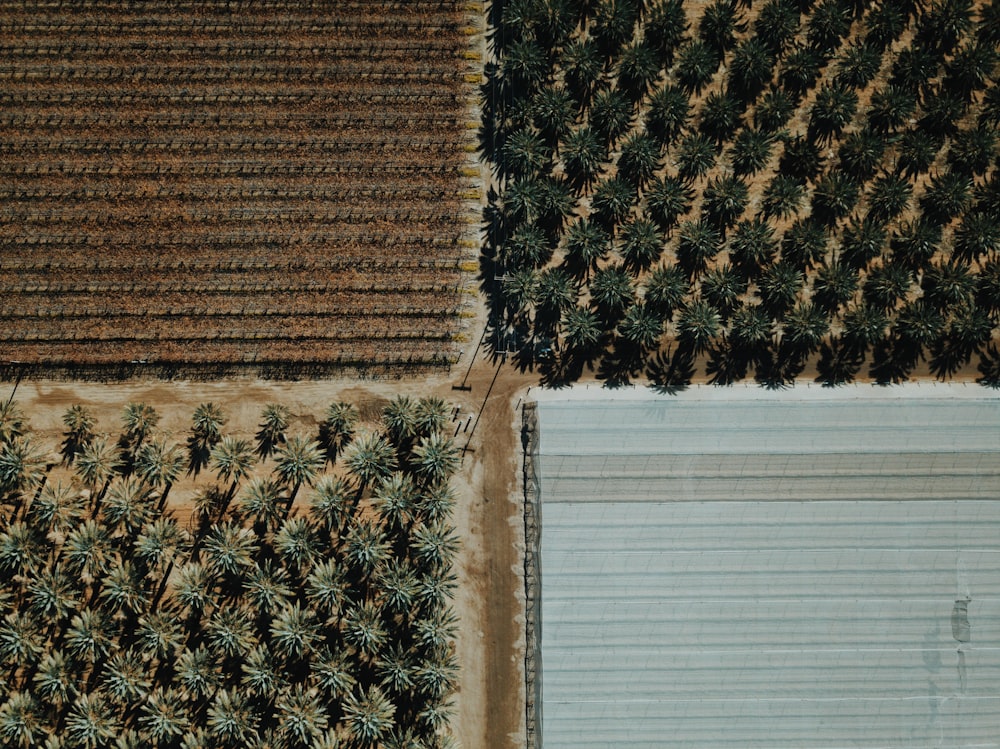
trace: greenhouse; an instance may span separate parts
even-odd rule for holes
[[[566,747],[911,747],[1000,746],[1000,399],[977,389],[927,385],[887,389],[764,391],[753,389],[696,389],[677,397],[578,389],[541,395],[535,408],[532,465],[535,483],[540,604],[535,642],[535,738],[543,749]]]

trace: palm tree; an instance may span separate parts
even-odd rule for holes
[[[19,671],[26,673],[37,660],[44,648],[43,631],[38,622],[26,612],[15,611],[4,616],[0,629],[0,661],[6,666],[11,666],[10,679]]]
[[[417,431],[418,435],[425,435],[442,430],[447,422],[451,407],[442,398],[435,396],[426,396],[418,399],[416,409]]]
[[[589,126],[573,128],[563,141],[560,154],[566,174],[572,184],[579,188],[586,188],[590,186],[600,173],[603,165],[607,158],[608,151],[596,132]]]
[[[689,212],[695,192],[685,182],[678,178],[670,175],[666,175],[661,178],[655,180],[645,192],[645,197],[647,209],[650,216],[657,224],[662,232],[669,234],[676,225],[680,217]]]
[[[747,283],[735,270],[732,265],[726,264],[720,267],[707,271],[701,279],[701,289],[702,297],[718,311],[722,319],[726,320],[739,306],[741,296],[747,291]]]
[[[906,210],[912,193],[912,186],[909,181],[901,176],[893,174],[886,174],[876,179],[868,196],[868,208],[869,216],[878,221],[887,222],[897,217]]]
[[[753,175],[762,170],[769,163],[774,136],[765,131],[755,129],[749,126],[745,126],[737,133],[730,151],[730,156],[735,176]]]
[[[627,95],[623,91],[616,89],[604,89],[595,94],[591,108],[589,118],[590,125],[606,145],[614,144],[623,135],[631,129],[633,122],[633,106]]]
[[[824,174],[816,184],[812,198],[812,213],[820,221],[830,224],[848,215],[855,208],[859,197],[859,186],[853,179],[843,172],[838,170],[832,170]]]
[[[130,704],[145,698],[148,693],[152,683],[150,676],[145,664],[136,652],[130,649],[115,651],[104,665],[102,671],[102,687],[114,703],[120,707],[127,708]]]
[[[387,477],[397,468],[397,460],[394,448],[382,435],[374,432],[358,436],[353,440],[345,451],[345,462],[348,469],[363,487],[371,484],[378,479]]]
[[[784,174],[777,174],[769,183],[765,189],[762,199],[763,216],[768,217],[787,218],[796,214],[805,197],[805,187],[801,180]]]
[[[643,303],[638,303],[631,306],[618,326],[618,332],[624,340],[641,351],[648,349],[656,345],[663,331],[663,321],[658,311],[652,307],[648,307]]]
[[[684,222],[680,228],[680,239],[677,250],[678,261],[691,278],[705,270],[709,261],[713,259],[721,249],[722,237],[717,228],[704,220]]]
[[[249,700],[237,690],[222,689],[216,692],[207,712],[206,724],[212,736],[224,746],[235,747],[246,746],[257,734],[259,718]]]
[[[187,443],[189,458],[189,473],[197,475],[201,468],[208,464],[211,450],[221,439],[221,428],[227,422],[220,407],[213,403],[207,402],[198,405],[192,415],[192,421],[191,434],[188,438]]]
[[[907,303],[901,308],[896,318],[895,331],[899,338],[906,343],[920,348],[931,345],[939,336],[944,325],[944,317],[929,304],[919,299]]]
[[[223,661],[227,658],[243,658],[257,643],[250,610],[244,603],[221,604],[213,611],[204,627],[205,636],[210,649]]]
[[[356,692],[352,690],[347,693],[343,703],[344,717],[351,736],[360,746],[375,746],[387,735],[394,725],[396,707],[376,684]]]
[[[445,607],[436,610],[426,616],[417,619],[414,623],[413,627],[417,644],[426,652],[433,652],[447,649],[456,636],[458,624],[458,618],[450,607]]]
[[[458,666],[450,656],[440,656],[427,659],[415,670],[414,679],[421,694],[437,699],[441,699],[454,690],[458,679]]]
[[[373,493],[371,498],[372,504],[383,524],[387,529],[394,532],[404,530],[408,527],[413,515],[415,502],[418,495],[418,488],[409,474],[401,472],[395,472],[387,479],[380,481]],[[425,435],[424,440],[434,434],[441,434],[437,430]]]
[[[756,278],[763,267],[771,263],[777,251],[778,245],[772,225],[759,216],[751,220],[747,219],[738,222],[729,240],[729,254],[736,268],[748,279]]]
[[[578,296],[578,288],[573,278],[564,270],[558,267],[552,267],[543,269],[539,275],[536,296],[536,329],[545,329],[549,325],[557,323],[563,310],[575,304]]]
[[[288,604],[294,594],[288,574],[284,568],[273,563],[271,559],[266,559],[251,568],[245,576],[243,585],[247,602],[262,619],[268,619]]]
[[[85,446],[76,461],[76,473],[90,489],[91,494],[99,500],[107,490],[108,483],[114,473],[122,468],[118,452],[102,438],[96,438]],[[97,486],[103,486],[98,493]]]
[[[375,656],[383,649],[388,641],[388,634],[383,621],[382,607],[369,599],[360,604],[349,606],[344,617],[344,641],[354,647],[369,660],[374,660]]]
[[[619,58],[617,73],[619,85],[629,94],[634,101],[640,100],[648,91],[659,75],[661,67],[661,63],[653,46],[644,41],[628,45],[622,52]]]
[[[705,99],[701,109],[699,127],[700,131],[714,141],[717,147],[721,147],[724,141],[728,140],[741,124],[741,104],[730,95],[712,91]]]
[[[781,56],[796,35],[799,25],[799,11],[797,5],[790,0],[768,0],[759,10],[757,18],[754,24],[754,35],[774,56]]]
[[[542,137],[529,128],[523,128],[510,133],[505,140],[502,150],[501,166],[505,173],[518,178],[546,172],[551,161],[552,150],[545,142]]]
[[[618,171],[629,183],[637,187],[642,188],[653,178],[660,167],[660,147],[656,141],[644,132],[639,132],[628,135],[621,146],[621,154],[618,161]]]
[[[845,88],[835,83],[822,86],[817,94],[810,113],[808,132],[810,140],[827,143],[834,137],[838,137],[845,127],[852,121],[858,106],[858,95],[853,89]]]
[[[413,675],[415,668],[411,654],[397,644],[381,654],[377,662],[377,669],[381,684],[398,696],[406,697],[415,686]]]
[[[157,746],[170,746],[190,728],[190,723],[182,696],[177,690],[170,688],[156,687],[140,705],[139,726]]]
[[[606,258],[610,245],[610,237],[599,225],[586,218],[579,218],[570,224],[566,234],[566,268],[576,278],[589,278],[590,273],[597,268],[600,261]]]
[[[45,482],[48,459],[46,451],[34,442],[30,435],[15,436],[0,446],[0,491],[9,494],[19,493],[30,497]]]
[[[975,261],[981,261],[983,257],[989,257],[1000,251],[1000,227],[997,223],[995,216],[982,210],[972,210],[964,214],[954,234],[954,254],[957,258],[968,262]]]
[[[950,222],[952,218],[964,212],[969,204],[972,185],[972,179],[961,174],[953,172],[947,172],[931,179],[929,184],[920,200],[920,206],[923,211],[924,217],[942,226]]]
[[[584,307],[574,305],[562,314],[560,332],[568,348],[572,351],[585,354],[596,349],[603,333],[603,327],[596,313]]]
[[[972,41],[964,43],[946,64],[945,86],[950,90],[959,92],[965,101],[970,101],[974,92],[987,88],[992,73],[997,60],[996,45]]]
[[[61,708],[76,695],[77,679],[70,662],[59,649],[45,653],[33,678],[34,690],[36,696],[47,704]]]
[[[835,50],[850,30],[851,22],[849,12],[841,0],[821,0],[818,6],[814,8],[807,23],[807,39],[812,48],[821,54],[828,55]]]
[[[728,90],[746,104],[755,100],[772,78],[775,60],[772,52],[767,43],[758,36],[743,39],[735,49],[728,71]]]
[[[849,344],[861,349],[874,345],[883,340],[888,321],[886,315],[880,310],[865,303],[848,308],[842,318],[844,340]]]
[[[335,700],[340,700],[352,691],[357,682],[351,667],[351,662],[346,649],[340,649],[334,654],[324,646],[319,649],[314,658],[310,659],[309,668],[311,677],[315,684],[326,694]]]
[[[948,164],[952,171],[970,177],[984,175],[995,158],[996,136],[992,130],[981,126],[959,130],[952,138],[947,158]]]
[[[103,525],[92,519],[88,519],[71,531],[64,544],[62,553],[69,569],[82,575],[86,581],[98,579],[106,569],[112,552],[111,542],[107,530]]]
[[[827,233],[822,225],[811,219],[803,219],[795,222],[786,232],[781,243],[781,252],[783,260],[802,270],[815,266],[825,255],[827,250]]]
[[[86,408],[80,405],[74,405],[65,412],[62,418],[65,428],[61,452],[67,464],[72,464],[76,456],[93,440],[95,435],[93,430],[95,425],[94,418]]]
[[[353,505],[352,498],[356,492],[343,478],[330,475],[324,475],[315,484],[309,499],[309,513],[318,523],[322,527],[337,535],[345,525],[350,516]]]
[[[184,461],[183,455],[175,444],[169,444],[161,437],[142,445],[135,457],[134,469],[136,474],[141,481],[152,489],[160,488],[160,501],[162,506],[171,487],[183,471]]]
[[[104,661],[115,644],[115,623],[107,619],[101,611],[88,608],[84,608],[72,619],[65,635],[66,646],[72,656],[93,666]]]
[[[834,80],[835,84],[852,89],[860,89],[866,87],[875,77],[880,69],[882,58],[882,51],[866,43],[853,43],[841,55],[836,76]]]
[[[124,431],[119,444],[127,456],[134,455],[135,451],[139,448],[144,440],[155,428],[159,422],[159,416],[153,407],[147,404],[139,402],[129,402],[123,412],[122,419]]]
[[[885,144],[884,137],[868,129],[862,129],[846,136],[842,142],[838,152],[841,167],[849,175],[859,182],[864,182],[870,179],[875,173],[881,161]]]
[[[994,256],[983,263],[976,279],[976,302],[978,307],[994,314],[1000,312],[1000,257]]]
[[[190,536],[186,530],[180,527],[175,519],[170,517],[159,517],[143,527],[136,537],[133,545],[135,558],[144,564],[150,575],[158,574],[164,580],[175,560],[187,552],[190,546]]]
[[[765,345],[771,340],[773,332],[773,322],[770,316],[764,308],[758,305],[743,305],[733,315],[730,325],[730,334],[731,340],[735,347],[741,350],[752,351]]]
[[[289,489],[288,508],[293,504],[296,494],[303,483],[312,486],[326,462],[326,458],[319,444],[305,436],[295,435],[288,439],[276,452],[275,457],[277,474]]]
[[[447,480],[457,469],[460,463],[459,452],[452,439],[436,433],[423,437],[413,451],[413,455],[417,474],[421,476],[430,483],[437,483]]]
[[[359,418],[358,410],[353,404],[341,401],[331,403],[327,408],[324,420],[320,423],[319,436],[319,443],[324,451],[329,462],[334,463],[337,457],[353,437]]]
[[[222,481],[232,481],[226,497],[232,497],[240,481],[249,475],[256,461],[252,447],[248,441],[230,436],[225,436],[212,449],[210,455],[210,462],[218,477]]]
[[[813,49],[800,47],[793,50],[787,55],[782,64],[779,78],[782,89],[797,100],[805,94],[814,84],[820,72],[823,58]]]
[[[706,175],[716,163],[716,147],[709,138],[701,134],[691,134],[683,139],[677,153],[678,174],[685,180],[690,181]]]
[[[612,233],[617,225],[621,224],[629,214],[637,198],[637,191],[635,187],[621,178],[615,177],[609,177],[601,180],[596,186],[591,200],[592,218]]]
[[[736,16],[736,5],[735,0],[714,0],[714,2],[706,7],[699,22],[699,38],[720,58],[736,44],[736,34],[745,30],[744,26]]]
[[[901,264],[914,270],[918,270],[925,266],[937,251],[942,234],[940,226],[922,219],[915,221],[903,223],[900,227],[899,232],[894,234],[890,242],[893,262]]]
[[[829,321],[825,311],[809,302],[796,304],[782,319],[783,341],[787,343],[793,351],[805,355],[815,351],[829,330]]]
[[[81,694],[77,697],[65,719],[65,735],[71,741],[72,745],[92,749],[105,746],[120,733],[120,724],[116,711],[99,692],[91,694]]]
[[[139,618],[136,633],[136,647],[150,659],[159,659],[161,663],[172,663],[176,654],[183,646],[185,638],[180,622],[175,613],[161,610],[146,615]]]
[[[703,214],[713,225],[719,228],[722,232],[734,225],[743,212],[749,200],[749,187],[738,177],[734,176],[714,177],[710,180],[704,191],[702,208]]]
[[[361,572],[363,576],[371,575],[379,564],[389,555],[389,545],[385,532],[380,526],[369,520],[361,520],[353,525],[348,532],[344,549],[347,561]]]
[[[976,288],[975,279],[967,265],[954,259],[933,264],[924,272],[920,284],[926,300],[942,312],[968,305],[973,301]]]
[[[177,573],[176,581],[173,585],[175,599],[191,613],[197,615],[201,613],[213,599],[216,580],[213,570],[208,566],[199,562],[187,562],[181,566]]]
[[[328,617],[333,617],[337,616],[345,599],[346,591],[346,582],[344,573],[333,559],[327,559],[318,562],[312,567],[305,580],[305,595],[310,605],[319,613]]]
[[[258,644],[248,651],[240,665],[241,673],[240,686],[253,696],[260,699],[266,703],[274,698],[286,682],[284,677],[279,668],[279,661],[269,649],[266,644]]]
[[[56,483],[48,482],[44,485],[31,505],[29,517],[31,524],[46,532],[54,532],[64,535],[77,524],[84,514],[86,507],[85,498],[73,487],[56,480]]]
[[[617,319],[634,299],[635,293],[631,276],[624,268],[616,266],[607,266],[596,272],[590,285],[591,303],[605,320]]]
[[[267,403],[261,413],[261,419],[256,437],[256,450],[261,459],[267,459],[276,447],[284,443],[285,439],[285,432],[290,424],[291,412],[286,406],[274,403]]]
[[[548,144],[557,144],[569,130],[575,120],[574,103],[569,93],[559,85],[549,85],[542,88],[533,95],[529,108],[534,124]],[[535,172],[542,172],[538,168]]]
[[[689,24],[682,0],[658,0],[654,3],[647,3],[646,12],[643,27],[644,39],[655,48],[666,65],[670,65],[673,60],[674,52],[683,41]]]
[[[270,627],[271,642],[277,653],[290,660],[298,660],[310,654],[319,641],[321,636],[319,624],[316,620],[315,614],[311,609],[302,607],[296,602],[284,606],[277,615]]]
[[[830,259],[819,266],[814,276],[813,285],[813,297],[818,305],[828,312],[834,312],[853,298],[858,286],[858,274],[856,269],[835,259]]]
[[[917,102],[917,97],[911,91],[890,85],[885,87],[875,89],[872,95],[867,116],[869,125],[877,132],[884,133],[893,132],[905,125],[914,112]]]
[[[275,701],[275,706],[279,729],[277,735],[291,746],[312,746],[311,741],[326,731],[329,722],[327,712],[315,688],[306,688],[300,683],[283,691]]]
[[[545,53],[536,40],[529,38],[524,38],[511,43],[504,51],[501,63],[503,78],[509,82],[511,91],[528,95],[537,89],[545,80],[549,71],[549,62]]]
[[[674,72],[677,79],[689,94],[698,94],[711,80],[719,65],[719,59],[708,44],[698,39],[690,42],[680,50]]]
[[[193,650],[185,648],[178,658],[175,665],[176,681],[190,699],[199,700],[210,696],[217,690],[220,682],[220,674],[218,660],[214,653],[203,645],[199,645]]]
[[[56,563],[41,570],[37,577],[27,585],[30,596],[29,611],[43,621],[50,622],[53,626],[60,622],[79,607],[81,591],[75,578],[67,573],[60,564]]]
[[[646,269],[658,260],[663,250],[663,239],[659,234],[656,226],[651,220],[644,218],[633,218],[624,225],[619,238],[620,242],[618,252],[624,262],[624,266],[638,272]]]
[[[686,304],[681,310],[677,325],[679,340],[696,354],[705,352],[721,331],[721,318],[718,311],[706,301],[696,299]]]
[[[131,561],[125,561],[120,564],[113,565],[103,580],[103,588],[101,592],[101,598],[106,600],[106,608],[112,612],[118,612],[124,610],[134,616],[140,614],[148,608],[149,598],[144,586]]]
[[[773,87],[760,97],[754,111],[754,125],[764,132],[775,134],[784,127],[794,112],[796,107],[791,97],[783,89]]]
[[[760,294],[764,306],[774,317],[779,317],[794,304],[803,285],[803,276],[800,270],[790,263],[783,261],[779,261],[763,272],[758,282]]]
[[[27,747],[35,744],[35,736],[41,729],[39,717],[40,707],[32,695],[26,692],[12,691],[8,696],[7,701],[0,705],[0,737],[7,747]]]
[[[896,172],[910,178],[926,173],[934,162],[943,144],[943,139],[921,129],[904,131],[897,144],[898,152],[896,163]]]
[[[952,312],[950,321],[944,332],[932,346],[931,368],[939,377],[950,376],[969,363],[973,354],[981,350],[990,340],[994,324],[986,312],[971,304],[963,304]]]
[[[411,440],[416,433],[416,403],[412,398],[406,395],[396,395],[383,410],[382,420],[390,437],[397,445]]]
[[[131,537],[151,518],[155,510],[151,496],[151,488],[138,480],[132,475],[111,483],[103,511],[103,517],[106,525],[114,531],[123,525],[126,535]]]
[[[16,521],[9,524],[4,531],[0,532],[0,569],[15,575],[31,576],[42,564],[43,544],[35,529],[21,521]]]
[[[595,41],[591,39],[574,39],[563,46],[559,59],[559,65],[563,71],[566,84],[576,99],[578,104],[582,107],[589,103],[594,87],[601,79],[601,75],[604,69],[604,61]]]
[[[546,265],[552,254],[552,247],[549,238],[539,225],[529,224],[518,227],[503,245],[502,260],[505,266],[512,269],[529,268],[538,268]]]
[[[646,108],[645,121],[647,131],[662,146],[669,146],[687,125],[690,109],[690,102],[688,94],[682,89],[676,85],[668,84],[657,89],[650,97]]]
[[[211,568],[218,574],[236,577],[245,569],[252,567],[254,556],[259,549],[254,531],[242,527],[231,521],[212,526],[204,541],[204,549],[208,557]]]
[[[676,265],[660,265],[646,278],[644,288],[644,303],[647,310],[655,311],[660,321],[667,321],[671,318],[674,311],[680,308],[690,289],[689,281],[682,268]]]
[[[321,552],[319,541],[315,529],[307,517],[296,517],[285,520],[275,534],[272,542],[275,549],[285,562],[288,569],[295,570],[302,576]]]
[[[868,12],[864,20],[865,31],[865,43],[880,51],[884,51],[901,36],[908,24],[908,12],[904,12],[899,3],[893,2],[881,2]]]

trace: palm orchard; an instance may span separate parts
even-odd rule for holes
[[[332,403],[315,435],[292,432],[290,411],[277,403],[265,406],[255,440],[225,434],[225,415],[212,403],[197,407],[184,445],[159,430],[156,410],[142,403],[127,405],[118,437],[102,434],[86,409],[76,406],[66,412],[60,453],[40,444],[14,402],[0,413],[0,652],[0,745],[14,747],[283,747],[449,747],[450,696],[458,679],[453,640],[458,623],[449,603],[455,584],[456,534],[449,521],[454,499],[448,480],[459,464],[458,450],[441,431],[449,412],[443,400],[400,397],[389,403],[379,424],[362,424],[353,404]],[[184,524],[174,517],[169,499],[172,485],[183,478],[197,487],[192,520]]]
[[[768,385],[786,384],[812,361],[821,381],[834,385],[866,374],[883,383],[904,380],[920,365],[944,379],[968,367],[978,368],[983,383],[1000,385],[996,332],[1000,307],[1000,216],[996,129],[1000,122],[997,78],[1000,5],[959,0],[882,0],[874,4],[845,0],[684,3],[680,0],[508,0],[492,4],[492,52],[484,93],[483,145],[498,187],[488,209],[485,260],[495,279],[492,319],[504,345],[516,340],[522,362],[531,367],[540,351],[544,373],[553,380],[574,379],[588,366],[612,383],[644,374],[666,388],[683,387],[701,365],[713,382],[726,383],[751,376]]]

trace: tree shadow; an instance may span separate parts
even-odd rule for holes
[[[659,351],[652,358],[647,368],[647,375],[654,390],[661,393],[673,395],[686,390],[690,385],[694,375],[694,355],[690,346],[681,345],[672,353],[670,348]]]

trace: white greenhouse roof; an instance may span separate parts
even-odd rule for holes
[[[919,388],[818,391],[702,390],[675,397],[601,391],[540,394],[538,398],[541,577],[541,749],[616,747],[728,747],[780,749],[1000,747],[1000,398],[984,389]]]

